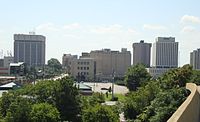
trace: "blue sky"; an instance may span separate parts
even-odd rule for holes
[[[180,66],[189,62],[189,53],[193,50],[199,48],[200,44],[200,0],[28,0],[0,0],[0,50],[4,50],[4,55],[6,55],[6,51],[10,49],[13,53],[13,34],[18,33],[27,33],[34,30],[37,34],[41,34],[47,37],[46,44],[47,60],[52,57],[57,58],[61,61],[61,58],[64,53],[78,54],[79,55],[83,52],[88,52],[91,50],[106,48],[110,48],[114,50],[119,50],[124,47],[131,51],[132,51],[132,43],[142,40],[153,43],[158,36],[171,36],[176,37],[176,41],[179,41],[180,61]]]

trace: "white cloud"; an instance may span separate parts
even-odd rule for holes
[[[114,25],[102,25],[94,26],[90,26],[90,32],[94,34],[110,35],[113,35],[111,36],[116,35],[114,36],[125,35],[123,36],[128,35],[137,35],[140,33],[135,30],[136,29],[131,28],[127,28],[121,25],[117,24],[112,24]]]
[[[183,23],[195,23],[193,24],[197,23],[195,24],[200,24],[200,18],[195,16],[188,15],[184,15],[181,19],[180,22]]]
[[[182,28],[184,29],[181,30],[181,33],[196,33],[197,31],[194,27],[190,26],[186,26]]]
[[[164,26],[160,25],[154,25],[148,24],[144,24],[143,27],[143,29],[149,30],[162,31],[166,30],[168,29]]]
[[[82,26],[78,23],[71,23],[73,24],[66,25],[62,28],[67,29],[72,29],[70,30],[74,29],[78,29]]]
[[[122,32],[122,30],[123,26],[121,25],[115,24],[113,25],[103,25],[90,27],[90,29],[91,27],[90,32],[98,34],[106,34],[117,33]]]
[[[42,24],[36,27],[36,31],[59,31],[59,28],[54,25],[54,24],[49,22],[49,23]]]

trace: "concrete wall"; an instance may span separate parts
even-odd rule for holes
[[[196,84],[192,83],[187,83],[186,88],[191,91],[190,95],[188,97],[184,102],[171,117],[167,122],[200,122],[200,97],[199,90],[200,92],[200,87],[196,86]]]

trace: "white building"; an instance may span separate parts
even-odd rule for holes
[[[150,67],[151,51],[151,45],[153,44],[149,43],[144,43],[144,40],[141,40],[140,43],[133,43],[132,48],[133,46],[133,65],[135,65],[139,63],[139,64],[143,64],[147,67]]]
[[[157,77],[161,75],[169,70],[173,68],[177,68],[178,66],[178,42],[175,42],[175,38],[173,37],[159,37],[155,39],[157,40],[156,41],[153,45],[153,50],[152,63],[152,67],[147,69],[149,72],[153,77]]]
[[[152,65],[154,67],[161,67],[170,68],[174,68],[178,67],[178,42],[175,42],[175,38],[173,37],[159,37],[155,39],[157,40],[155,41],[157,42],[153,43],[153,48]]]
[[[196,49],[198,50],[194,50],[194,51],[190,53],[190,65],[194,66],[193,67],[193,69],[198,69],[199,71],[200,67],[200,49]]]

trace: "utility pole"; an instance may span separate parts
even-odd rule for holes
[[[112,78],[112,100],[114,100],[114,83],[115,73],[113,69]]]

